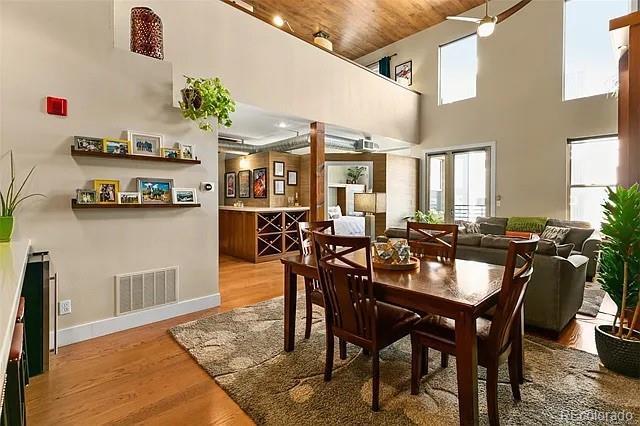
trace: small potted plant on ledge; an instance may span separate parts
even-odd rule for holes
[[[25,186],[35,170],[35,166],[33,166],[20,185],[16,181],[14,161],[12,150],[9,154],[10,160],[10,178],[8,187],[4,192],[0,190],[0,242],[10,242],[13,231],[14,223],[14,214],[18,206],[24,201],[29,198],[39,196],[45,197],[43,194],[34,194],[22,195]]]
[[[617,305],[618,309],[612,325],[601,325],[595,328],[597,353],[605,367],[619,373],[636,378],[640,377],[640,333],[634,330],[640,320],[640,303],[638,303],[638,295],[640,287],[640,187],[636,184],[629,188],[619,187],[614,191],[608,189],[608,198],[604,205],[604,222],[602,226],[603,241],[601,252],[598,281]]]
[[[358,184],[360,179],[364,174],[367,169],[366,167],[362,166],[356,166],[352,167],[347,168],[347,184]]]
[[[183,117],[197,122],[200,129],[207,132],[213,131],[213,127],[208,119],[216,117],[218,126],[230,127],[232,123],[230,116],[235,110],[235,103],[231,97],[230,92],[222,84],[219,78],[197,78],[185,76],[186,80],[186,87],[181,90],[182,100],[179,104]]]

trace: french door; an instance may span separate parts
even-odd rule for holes
[[[464,150],[453,150],[431,153],[427,153],[427,203],[428,209],[434,211],[448,224],[458,220],[473,221],[478,217],[491,214],[491,146]]]

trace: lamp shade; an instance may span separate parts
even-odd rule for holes
[[[386,212],[386,193],[354,193],[354,210],[359,212],[372,213],[382,213]]]

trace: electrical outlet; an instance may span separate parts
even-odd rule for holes
[[[72,307],[71,300],[67,299],[68,300],[63,300],[59,302],[59,310],[58,314],[61,315],[66,315],[71,313],[72,311]]]

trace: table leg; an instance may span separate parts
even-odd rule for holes
[[[456,352],[458,393],[460,425],[477,425],[479,421],[478,396],[477,355],[477,340],[475,320],[470,313],[461,313],[456,320],[455,328],[456,336]]]
[[[516,315],[512,330],[512,353],[517,357],[518,371],[518,379],[520,384],[524,384],[524,350],[523,346],[524,332],[524,306],[522,306]]]
[[[290,266],[285,264],[284,267],[284,350],[289,352],[294,350],[295,340],[296,303],[297,297],[297,275],[292,270]]]

